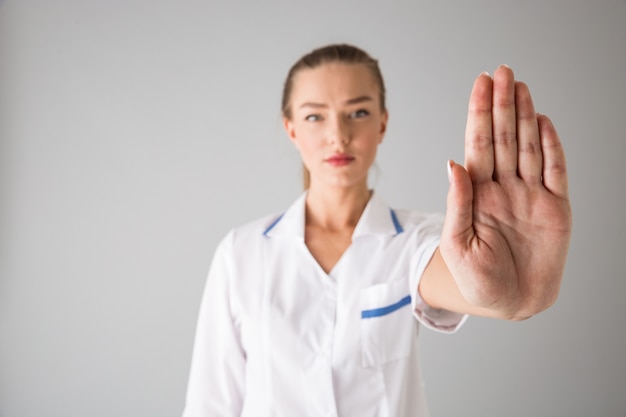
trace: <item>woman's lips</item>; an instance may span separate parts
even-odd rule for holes
[[[329,164],[336,167],[343,166],[350,164],[355,158],[349,155],[345,154],[336,154],[326,159],[325,161]]]

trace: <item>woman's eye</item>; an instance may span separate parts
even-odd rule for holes
[[[360,118],[365,117],[369,115],[369,113],[368,111],[364,109],[360,109],[351,113],[350,116],[352,118]]]
[[[305,117],[305,120],[308,121],[312,122],[321,120],[321,116],[316,114],[312,114]]]

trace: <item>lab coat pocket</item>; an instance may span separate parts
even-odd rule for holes
[[[401,280],[388,283],[379,284],[362,289],[360,293],[360,305],[361,311],[360,323],[361,331],[362,365],[366,367],[379,366],[391,361],[403,358],[409,355],[411,347],[411,338],[413,338],[411,297],[406,280]]]

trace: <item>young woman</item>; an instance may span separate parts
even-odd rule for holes
[[[448,161],[450,185],[446,217],[390,208],[367,184],[367,176],[387,127],[384,83],[376,61],[357,47],[331,44],[302,57],[289,71],[282,97],[285,132],[299,151],[306,170],[306,191],[282,214],[261,219],[231,231],[218,246],[209,273],[199,317],[184,417],[233,416],[428,416],[420,377],[417,336],[420,325],[448,332],[456,331],[468,314],[522,320],[548,308],[556,299],[565,263],[571,227],[564,154],[555,130],[547,117],[535,113],[527,86],[514,80],[512,69],[501,65],[492,76],[480,73],[471,92],[467,125],[465,167]]]

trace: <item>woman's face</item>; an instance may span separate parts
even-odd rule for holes
[[[310,173],[311,187],[323,185],[341,187],[367,186],[367,174],[375,159],[377,148],[384,136],[388,116],[386,111],[381,110],[378,86],[367,67],[357,64],[329,63],[313,69],[302,70],[296,74],[290,99],[292,119],[284,119],[285,129],[299,151],[303,161]]]

